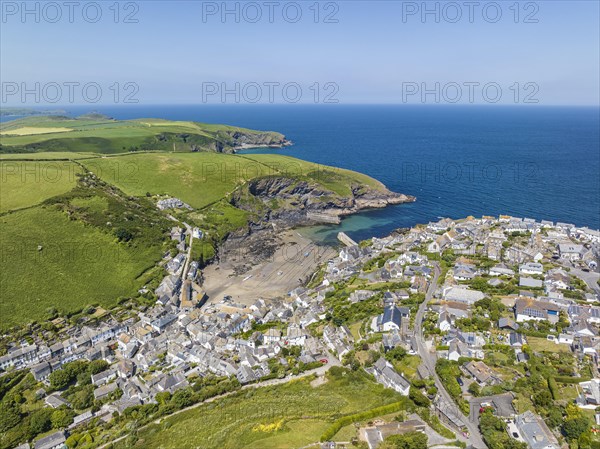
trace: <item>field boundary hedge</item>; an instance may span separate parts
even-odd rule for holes
[[[395,412],[400,411],[406,403],[405,401],[400,401],[383,406],[382,406],[366,411],[345,416],[336,420],[325,430],[320,439],[321,442],[329,441],[333,436],[338,433],[341,428],[355,422]]]

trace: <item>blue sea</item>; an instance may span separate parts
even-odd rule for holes
[[[391,190],[416,196],[416,202],[366,212],[346,218],[340,226],[320,226],[306,230],[318,241],[331,242],[341,229],[357,240],[386,235],[397,227],[408,227],[440,218],[505,214],[572,223],[600,229],[600,109],[591,107],[379,105],[211,105],[60,107],[75,115],[94,110],[119,119],[146,117],[230,124],[255,129],[280,131],[295,143],[289,148],[247,150],[256,153],[281,153],[322,164],[336,166],[363,172],[381,181]]]

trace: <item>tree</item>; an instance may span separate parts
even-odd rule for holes
[[[94,389],[94,385],[86,385],[74,394],[71,399],[71,403],[75,409],[81,410],[85,409],[89,407],[93,404],[94,398],[93,393]]]
[[[562,425],[563,421],[563,414],[561,408],[553,407],[548,411],[548,417],[546,421],[550,428],[556,428]]]
[[[419,407],[429,407],[430,405],[430,401],[426,396],[422,394],[420,390],[412,386],[411,386],[409,390],[409,398]]]
[[[60,390],[66,388],[74,379],[69,371],[65,369],[60,369],[53,372],[49,375],[50,385],[54,390]]]
[[[91,361],[88,367],[88,371],[90,375],[98,374],[99,373],[106,370],[109,366],[108,362],[104,360],[101,359],[97,360]]]
[[[34,436],[47,431],[51,429],[52,427],[51,417],[53,413],[53,410],[49,408],[43,408],[33,412],[30,417],[30,422],[29,429],[32,436]]]
[[[71,410],[64,408],[54,410],[51,416],[51,420],[52,428],[56,429],[65,428],[69,426],[73,421],[73,414]]]
[[[176,391],[171,399],[171,403],[175,405],[180,409],[188,406],[192,404],[193,402],[192,396],[192,392],[187,388],[183,388],[185,389],[180,389]]]
[[[572,441],[576,440],[585,432],[589,429],[590,423],[587,417],[583,416],[573,418],[569,419],[564,422],[562,428],[562,432],[568,441]]]
[[[393,435],[387,438],[384,442],[392,445],[388,447],[395,449],[427,449],[428,436],[423,433],[419,432],[409,432],[399,435]]]
[[[476,382],[473,382],[469,385],[468,390],[473,396],[479,396],[481,393],[481,389],[480,385]]]
[[[391,362],[395,360],[401,360],[405,357],[407,353],[405,349],[401,347],[398,346],[388,351],[385,355],[386,360],[387,360]]]
[[[538,407],[542,407],[548,409],[553,405],[553,401],[552,396],[549,390],[543,389],[533,395],[533,400],[534,404]]]
[[[77,384],[81,386],[82,385],[87,385],[91,384],[91,378],[90,373],[86,371],[81,373],[77,375]]]
[[[163,391],[165,392],[160,392],[156,394],[155,398],[157,402],[161,405],[168,403],[171,398],[171,393],[168,391]]]
[[[18,425],[21,419],[20,407],[13,401],[9,400],[5,400],[0,403],[0,432],[5,432],[17,425]]]

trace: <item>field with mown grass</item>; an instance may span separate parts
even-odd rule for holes
[[[36,205],[49,198],[68,192],[76,185],[76,174],[81,172],[81,168],[74,163],[66,161],[0,161],[0,213]]]
[[[354,372],[333,367],[327,375],[328,382],[316,388],[311,387],[309,379],[303,379],[276,386],[242,391],[239,396],[231,396],[212,403],[206,404],[166,419],[139,432],[136,440],[131,438],[115,444],[115,449],[136,448],[152,449],[165,448],[175,448],[180,449],[200,447],[207,449],[235,449],[243,447],[257,449],[296,448],[317,442],[325,430],[334,420],[346,415],[371,409],[405,399],[408,407],[411,402],[397,393],[376,383],[363,371]],[[353,429],[343,428],[337,433],[345,439],[353,436]]]
[[[527,343],[530,347],[532,351],[537,352],[544,352],[561,353],[559,352],[571,353],[569,345],[561,344],[557,344],[553,341],[545,339],[547,338],[527,336]]]

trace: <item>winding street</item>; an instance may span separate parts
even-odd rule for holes
[[[427,291],[425,300],[420,305],[415,318],[414,327],[415,338],[419,354],[427,370],[434,380],[440,396],[440,401],[437,407],[445,409],[447,414],[451,414],[457,417],[470,434],[466,441],[478,449],[483,449],[487,447],[484,442],[479,430],[478,425],[464,416],[445,388],[435,369],[435,359],[427,348],[423,334],[422,323],[428,304],[432,297],[437,287],[438,279],[441,272],[439,265],[434,262],[434,276]]]

